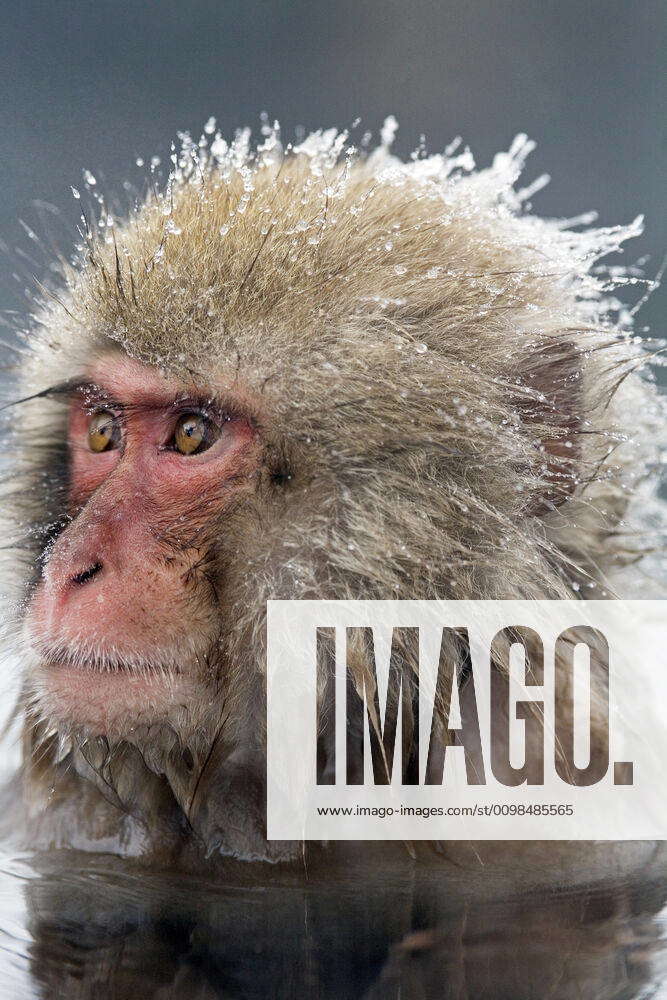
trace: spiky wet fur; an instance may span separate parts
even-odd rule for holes
[[[22,556],[17,601],[26,599],[43,551],[65,522],[66,461],[62,414],[46,389],[79,374],[90,360],[115,350],[202,384],[230,377],[254,396],[266,453],[254,497],[232,512],[207,542],[222,620],[219,646],[210,656],[224,674],[225,696],[212,715],[205,698],[166,723],[167,738],[139,725],[132,739],[150,770],[168,774],[167,756],[186,747],[201,771],[214,769],[220,745],[231,759],[239,747],[261,745],[265,610],[268,598],[573,598],[624,595],[622,568],[655,544],[627,514],[643,483],[642,506],[652,503],[653,469],[665,423],[654,385],[639,374],[646,356],[629,335],[629,317],[610,294],[615,281],[597,262],[640,231],[640,224],[599,230],[533,217],[514,187],[530,145],[523,136],[487,170],[475,171],[469,153],[399,162],[386,143],[363,155],[333,132],[317,133],[295,148],[283,149],[275,132],[256,150],[244,131],[230,145],[184,142],[166,187],[150,189],[123,221],[112,220],[103,202],[99,224],[87,218],[77,260],[63,266],[61,286],[44,293],[24,342],[20,397],[40,397],[13,409],[15,468],[8,485],[12,524],[11,574]],[[28,692],[29,787],[50,787],[60,766],[51,722]],[[172,792],[189,818],[203,779],[188,775],[183,789],[169,776]],[[61,757],[94,744],[97,733],[60,732]],[[128,745],[103,750],[100,770]]]

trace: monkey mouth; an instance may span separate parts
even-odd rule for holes
[[[126,656],[72,649],[65,647],[37,648],[41,667],[49,671],[65,671],[86,674],[112,675],[117,674],[140,676],[146,679],[172,678],[181,672],[177,664],[143,656]]]
[[[98,673],[107,674],[139,672],[137,667],[130,662],[117,659],[111,660],[86,659],[84,662],[81,658],[49,657],[42,658],[41,665],[45,668],[55,671],[77,671],[81,673]]]
[[[102,735],[122,735],[140,721],[152,723],[168,718],[174,707],[185,702],[193,686],[171,665],[139,657],[112,655],[89,655],[83,651],[52,648],[40,650],[38,659],[32,672],[31,685],[35,705],[40,713],[57,725],[83,725],[91,732]]]
[[[78,657],[48,656],[41,659],[41,665],[51,671],[65,671],[78,672],[82,674],[99,674],[103,675],[124,674],[147,677],[160,675],[165,676],[169,672],[164,668],[148,667],[143,664],[134,662],[128,659],[91,657],[82,658]]]

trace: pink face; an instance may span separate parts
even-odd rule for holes
[[[252,486],[259,464],[259,438],[250,402],[235,386],[233,394],[218,385],[215,392],[164,377],[155,370],[129,359],[109,358],[97,363],[71,401],[69,415],[70,484],[69,491],[71,522],[51,548],[27,615],[30,639],[40,661],[34,677],[36,693],[45,711],[57,721],[80,723],[103,733],[125,728],[134,721],[153,721],[206,690],[210,648],[216,642],[219,617],[214,584],[203,569],[219,524],[231,502]]]

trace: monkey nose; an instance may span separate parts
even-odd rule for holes
[[[103,568],[103,565],[101,561],[96,561],[82,571],[72,575],[69,581],[73,586],[81,586],[86,584],[101,572]]]

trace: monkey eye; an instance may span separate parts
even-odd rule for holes
[[[220,434],[214,424],[201,413],[192,412],[183,414],[178,420],[176,424],[172,441],[172,448],[183,455],[188,456],[198,454],[210,448]]]
[[[119,423],[114,413],[108,410],[99,410],[92,414],[88,426],[88,445],[92,452],[99,453],[117,448],[119,444],[121,436]]]

